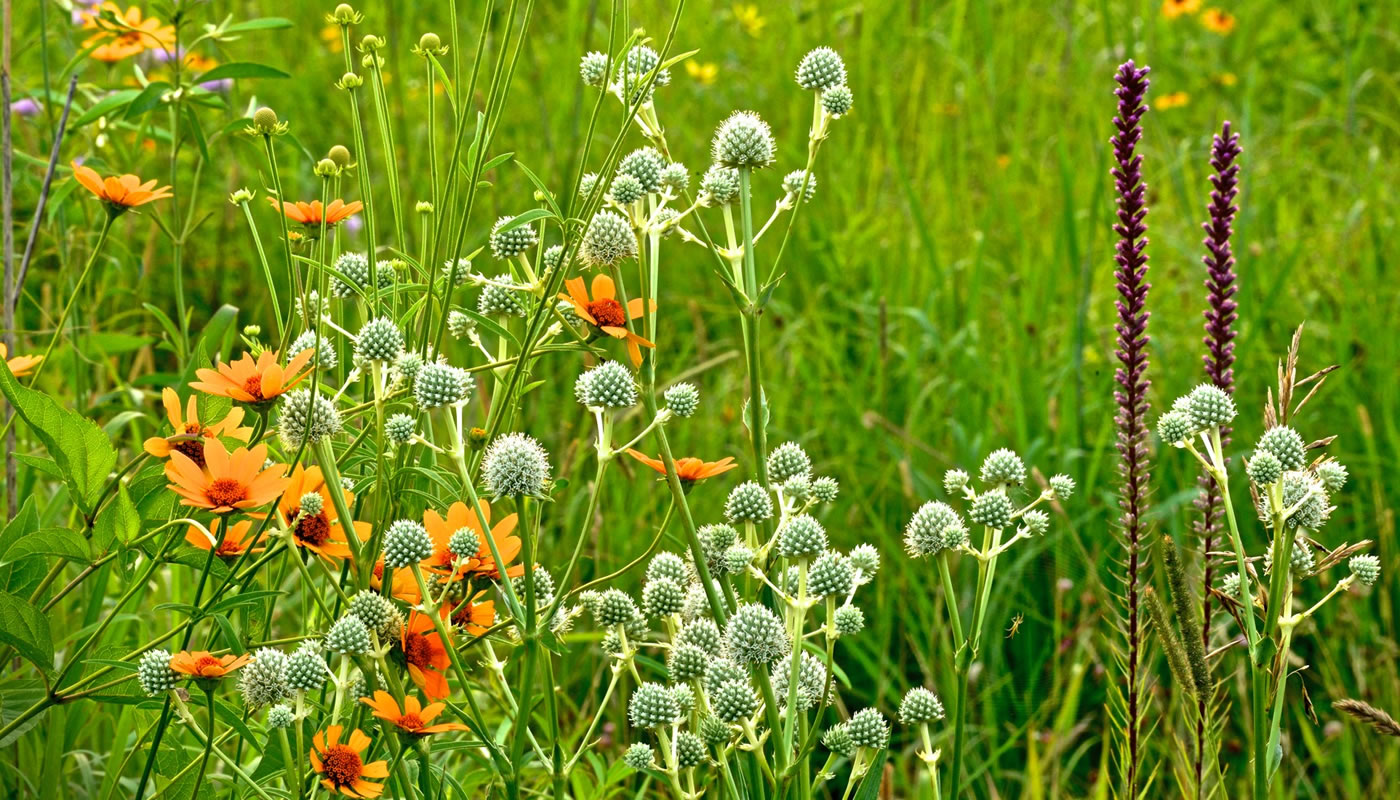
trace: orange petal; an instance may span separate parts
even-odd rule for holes
[[[591,285],[592,297],[594,301],[602,299],[615,299],[616,293],[615,285],[611,277],[604,274],[599,274],[594,277]]]

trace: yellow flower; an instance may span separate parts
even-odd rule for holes
[[[1226,72],[1219,75],[1214,79],[1221,85],[1227,87],[1231,87],[1236,85],[1238,81],[1237,76],[1231,72]]]
[[[1197,12],[1200,8],[1202,4],[1202,0],[1163,0],[1161,12],[1166,19],[1174,19],[1187,14],[1191,14]]]
[[[747,4],[735,4],[733,8],[734,16],[746,33],[755,37],[759,36],[767,21],[759,12],[758,5],[751,3]]]
[[[710,85],[714,83],[717,77],[718,70],[717,65],[711,62],[702,62],[688,61],[685,63],[687,74],[693,78],[702,85]]]
[[[341,34],[341,27],[337,24],[332,24],[324,27],[320,32],[320,36],[332,53],[339,53],[343,51],[343,44]]]
[[[1002,169],[1006,169],[1011,163],[1011,156],[1008,154],[999,154],[996,158],[997,166]]]
[[[1233,31],[1236,21],[1234,16],[1219,8],[1211,8],[1202,13],[1200,19],[1203,26],[1210,31],[1222,35],[1227,35]]]
[[[1160,97],[1154,104],[1158,110],[1167,110],[1187,105],[1190,99],[1189,94],[1185,92],[1173,92]]]

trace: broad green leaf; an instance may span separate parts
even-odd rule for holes
[[[47,693],[43,682],[36,680],[7,681],[0,693],[0,723],[7,725],[28,709],[43,699]],[[21,724],[0,741],[0,747],[7,747],[45,719],[47,712],[40,712]]]
[[[149,111],[157,108],[162,104],[164,96],[172,89],[171,85],[162,81],[148,84],[127,106],[124,116],[127,119],[133,119]]]
[[[28,496],[25,500],[18,513],[0,532],[0,562],[8,562],[7,553],[10,548],[27,537],[39,528],[38,516],[33,496]]]
[[[40,611],[28,602],[8,593],[0,592],[0,641],[10,645],[25,659],[46,670],[53,668],[53,648],[48,620]]]
[[[288,78],[289,74],[269,66],[250,62],[232,62],[217,66],[195,79],[194,83],[199,84],[221,79],[256,78]]]
[[[91,558],[90,548],[87,539],[79,532],[64,528],[42,528],[14,543],[0,559],[0,563],[10,563],[34,555],[55,556],[85,564],[90,562]]]
[[[94,554],[101,555],[109,551],[115,542],[124,545],[139,536],[141,525],[140,514],[130,496],[126,486],[122,484],[109,502],[102,508],[94,522],[91,541]]]
[[[129,89],[115,92],[101,99],[69,125],[73,128],[80,127],[91,123],[126,105],[141,94],[141,90]]]

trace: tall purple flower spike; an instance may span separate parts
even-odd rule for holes
[[[1118,290],[1117,355],[1121,365],[1115,373],[1118,435],[1117,448],[1121,456],[1120,527],[1126,553],[1123,597],[1127,623],[1125,704],[1127,744],[1124,754],[1126,777],[1125,796],[1137,796],[1142,708],[1141,656],[1143,628],[1140,611],[1142,551],[1147,488],[1149,483],[1147,428],[1149,382],[1145,376],[1148,363],[1147,273],[1145,184],[1141,175],[1142,156],[1135,151],[1142,137],[1141,119],[1148,109],[1143,100],[1149,86],[1148,67],[1138,68],[1131,59],[1119,67],[1116,74],[1118,109],[1112,143],[1115,163],[1112,172],[1117,193],[1115,275]]]

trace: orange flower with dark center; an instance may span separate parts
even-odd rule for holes
[[[318,514],[301,516],[293,531],[293,538],[297,545],[329,558],[349,558],[352,554],[344,525],[337,516],[331,492],[318,465],[306,469],[299,463],[294,469],[278,506],[285,524],[290,524],[299,516],[301,499],[305,494],[316,493],[322,498],[322,508]],[[357,541],[368,540],[371,530],[371,523],[356,521],[352,525]],[[354,493],[341,487],[346,508],[353,507]]]
[[[428,570],[443,576],[455,576],[457,580],[474,575],[493,580],[499,579],[499,572],[489,545],[482,534],[479,521],[474,511],[460,500],[450,506],[445,520],[434,508],[424,511],[423,523],[434,543],[434,552],[425,563]],[[507,574],[511,577],[523,576],[523,564],[511,565],[521,551],[521,540],[513,534],[519,518],[512,513],[491,527],[491,535],[507,568]],[[448,547],[453,534],[465,528],[472,530],[478,537],[478,552],[454,568],[455,557]],[[481,508],[487,524],[491,524],[491,509],[489,503],[482,501]]]
[[[1222,35],[1227,35],[1233,31],[1236,21],[1234,16],[1219,8],[1211,8],[1202,13],[1200,19],[1203,26],[1210,31]]]
[[[188,399],[183,415],[178,397],[174,390],[167,387],[162,392],[163,404],[174,433],[168,437],[152,437],[144,441],[143,450],[156,458],[167,458],[173,450],[181,452],[203,469],[205,465],[203,447],[205,440],[222,437],[235,439],[247,443],[252,433],[252,428],[240,427],[244,414],[243,408],[234,408],[221,421],[205,426],[199,419],[196,397],[192,396]]]
[[[373,710],[373,715],[394,725],[407,734],[421,736],[444,732],[469,730],[466,725],[454,722],[430,724],[447,706],[441,702],[435,702],[423,707],[415,696],[405,696],[402,709],[392,696],[381,690],[375,692],[373,698],[363,696],[360,701]]]
[[[391,595],[395,598],[411,604],[418,604],[422,598],[416,579],[410,569],[395,569],[393,573]],[[370,586],[378,592],[382,589],[385,566],[382,557],[375,564],[371,571]]]
[[[363,208],[362,201],[354,201],[348,204],[338,198],[332,201],[323,209],[321,201],[303,202],[280,202],[275,198],[267,198],[274,208],[279,208],[291,220],[307,226],[319,226],[323,219],[328,226],[332,226],[360,212]]]
[[[447,697],[450,692],[444,671],[450,667],[451,661],[442,638],[438,633],[431,618],[415,610],[411,614],[401,633],[400,646],[411,678],[431,701]]]
[[[262,469],[267,457],[266,445],[236,449],[231,455],[217,438],[204,441],[204,467],[177,450],[172,450],[164,470],[171,489],[181,496],[183,505],[207,509],[219,514],[259,507],[277,499],[289,480],[284,476],[286,466],[278,464],[268,469]]]
[[[199,380],[190,384],[191,388],[211,394],[222,396],[260,408],[266,408],[280,395],[300,382],[309,373],[304,371],[314,354],[314,348],[308,348],[290,359],[285,366],[278,364],[278,351],[263,351],[255,359],[246,353],[238,360],[228,363],[218,363],[216,369],[202,368],[195,372]]]
[[[566,281],[567,294],[560,292],[559,297],[571,303],[577,316],[612,337],[625,340],[633,366],[640,366],[642,360],[640,347],[655,347],[652,343],[627,329],[628,321],[641,318],[645,312],[643,301],[639,298],[629,301],[625,310],[616,297],[616,286],[610,277],[601,274],[594,277],[591,286],[591,295],[580,276]],[[654,301],[650,310],[655,311],[656,307]]]
[[[368,782],[366,778],[384,779],[389,775],[388,762],[380,761],[365,763],[361,755],[372,740],[358,729],[352,732],[346,742],[340,743],[343,726],[330,726],[324,731],[317,732],[313,737],[313,748],[309,753],[309,758],[315,771],[322,776],[321,785],[332,793],[338,792],[349,797],[362,798],[373,798],[381,795],[384,788],[382,784]]]
[[[222,532],[224,524],[222,519],[216,519],[208,532],[213,536],[213,541],[205,531],[194,525],[189,526],[185,538],[186,542],[202,551],[215,547],[215,555],[225,559],[231,559],[243,555],[252,546],[260,542],[262,537],[258,536],[257,541],[251,541],[251,537],[253,522],[247,520],[241,521],[229,527],[226,533]],[[252,552],[260,552],[262,548],[254,547]]]
[[[1164,17],[1170,19],[1174,19],[1184,15],[1194,13],[1200,9],[1203,0],[1163,0],[1161,11]]]
[[[4,360],[15,378],[22,377],[30,374],[37,365],[45,358],[41,356],[24,355],[8,358],[8,347],[0,341],[0,360]]]
[[[730,456],[715,462],[706,462],[700,459],[687,457],[675,460],[677,475],[682,482],[693,483],[721,474],[738,466]],[[658,459],[654,459],[636,450],[629,448],[626,452],[635,459],[653,469],[665,477],[667,472],[664,462]]]
[[[103,202],[111,215],[116,215],[136,207],[158,200],[173,197],[169,186],[156,188],[158,182],[154,179],[143,183],[139,177],[131,174],[103,178],[95,170],[71,161],[75,179]]]
[[[174,671],[197,678],[221,678],[241,668],[251,661],[251,655],[245,654],[238,656],[233,655],[215,656],[207,651],[183,651],[172,656],[169,666]]]
[[[495,615],[494,602],[489,600],[481,601],[486,593],[482,591],[477,593],[473,596],[458,603],[451,609],[449,617],[452,624],[459,627],[472,636],[480,636],[486,633],[495,623]]]
[[[143,18],[141,9],[134,6],[123,12],[115,3],[107,2],[95,9],[83,13],[83,29],[100,31],[83,42],[83,49],[98,45],[90,54],[93,59],[111,63],[154,49],[174,50],[176,45],[176,34],[173,26],[164,25],[156,18]],[[103,11],[109,12],[115,17],[115,21],[101,18]]]

